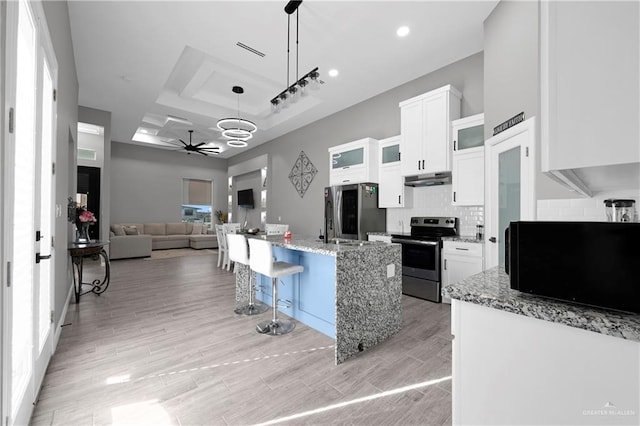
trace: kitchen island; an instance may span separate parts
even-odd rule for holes
[[[279,298],[292,301],[289,307],[280,307],[279,311],[335,339],[335,363],[339,364],[358,353],[374,346],[398,332],[402,326],[402,308],[401,245],[362,241],[344,241],[331,245],[311,237],[295,237],[285,241],[282,236],[249,236],[249,238],[262,238],[272,242],[277,260],[304,265],[304,273],[282,277],[278,292]],[[250,268],[239,264],[236,276],[236,302],[248,300],[248,280]],[[256,297],[271,306],[271,279],[258,274],[256,282],[259,287]]]
[[[640,424],[640,315],[574,304],[511,290],[508,276],[500,266],[442,288],[444,295],[452,298],[452,325],[453,343],[452,424]]]

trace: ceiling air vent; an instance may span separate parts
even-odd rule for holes
[[[265,54],[251,47],[240,42],[237,42],[236,45],[244,49],[257,55],[261,57],[265,57]]]

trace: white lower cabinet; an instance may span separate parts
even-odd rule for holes
[[[442,287],[457,282],[475,274],[483,271],[483,244],[479,243],[450,241],[444,241],[442,253]],[[449,298],[443,298],[444,303],[450,303]]]
[[[457,425],[604,425],[637,424],[640,410],[640,342],[614,337],[458,300],[452,300],[452,424]]]

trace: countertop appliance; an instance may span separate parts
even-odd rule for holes
[[[367,232],[384,232],[386,228],[386,209],[378,208],[378,183],[358,183],[346,185],[326,187],[324,191],[324,237],[325,243],[337,239],[367,240]]]
[[[635,222],[635,210],[634,208],[635,200],[631,199],[608,199],[604,201],[606,209],[607,220],[610,222]]]
[[[592,222],[540,222],[518,221],[511,222],[505,233],[505,270],[509,275],[511,288],[519,291],[562,300],[611,309],[640,313],[640,287],[637,280],[640,255],[640,223]]]
[[[458,217],[412,217],[410,222],[411,230],[410,234],[392,234],[392,242],[402,244],[402,285],[404,294],[439,303],[441,302],[441,261],[442,237],[458,235],[459,223]]]

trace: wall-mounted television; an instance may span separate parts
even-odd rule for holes
[[[252,209],[254,208],[254,202],[253,191],[250,187],[250,189],[238,190],[237,194],[238,206],[243,208]]]

